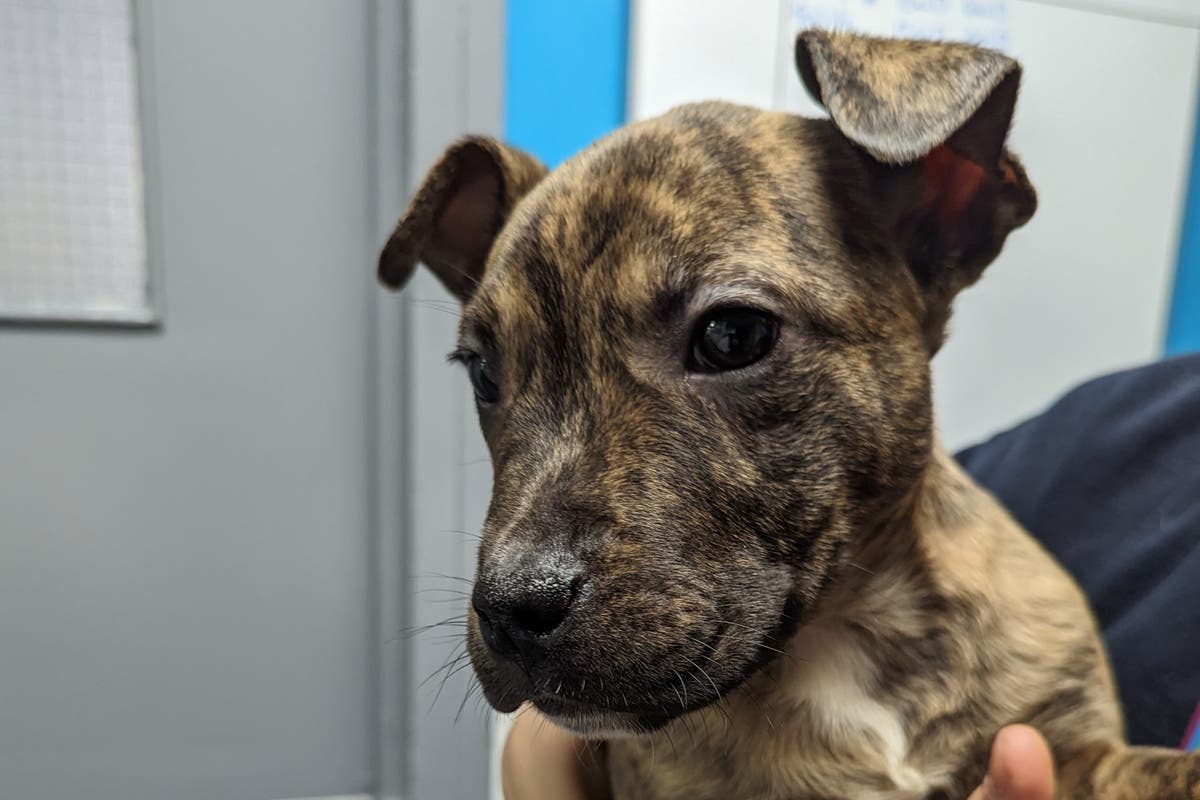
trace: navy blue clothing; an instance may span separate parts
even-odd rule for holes
[[[978,481],[991,490],[1079,581],[1095,609],[1111,654],[1132,743],[1177,747],[1200,698],[1200,353],[1096,379],[1070,392],[1042,414],[957,456]]]

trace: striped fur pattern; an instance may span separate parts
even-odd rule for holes
[[[808,119],[721,103],[694,104],[618,130],[550,172],[527,155],[489,139],[472,138],[452,147],[417,193],[379,262],[382,280],[398,287],[421,258],[463,302],[458,358],[491,368],[497,396],[478,405],[496,476],[477,565],[480,582],[511,580],[502,567],[520,553],[561,552],[585,565],[587,578],[543,658],[534,665],[496,656],[482,640],[471,611],[468,649],[486,697],[501,712],[531,702],[560,724],[607,742],[609,773],[617,800],[734,798],[911,800],[964,797],[983,775],[990,739],[1006,722],[1030,722],[1046,733],[1059,766],[1063,798],[1200,798],[1200,760],[1126,747],[1110,672],[1091,614],[1073,581],[937,444],[931,410],[929,360],[941,344],[954,294],[975,280],[1037,203],[1020,163],[1002,147],[1017,95],[1018,65],[1000,54],[969,47],[808,32],[797,42],[798,71],[833,119]],[[779,320],[779,338],[765,359],[737,371],[701,374],[687,367],[690,340],[705,313],[730,306],[755,308]]]

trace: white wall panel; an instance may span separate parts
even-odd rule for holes
[[[1200,32],[1190,28],[1019,0],[1014,5],[1014,53],[1026,67],[1011,141],[1039,191],[1039,209],[1032,222],[1011,237],[1007,248],[978,285],[960,297],[948,344],[935,363],[936,394],[943,432],[949,445],[965,444],[1035,412],[1064,389],[1090,376],[1159,357],[1177,253],[1192,138]]]
[[[779,0],[641,0],[633,0],[631,11],[629,90],[629,118],[639,119],[658,114],[680,103],[709,99],[721,99],[757,106],[769,106],[774,103],[781,41],[781,12]]]

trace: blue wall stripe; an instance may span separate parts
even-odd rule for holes
[[[507,7],[505,138],[509,143],[535,154],[551,167],[625,121],[629,0],[509,0]]]
[[[1200,349],[1200,100],[1198,100],[1189,188],[1183,221],[1178,262],[1167,331],[1166,352],[1171,355]]]

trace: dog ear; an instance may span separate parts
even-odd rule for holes
[[[392,289],[400,289],[411,276],[418,260],[426,264],[446,288],[463,302],[469,298],[481,279],[487,257],[495,238],[517,203],[547,172],[547,168],[530,155],[486,137],[465,137],[449,147],[429,171],[391,235],[379,258],[378,275],[381,282]]]
[[[1028,221],[1036,209],[1036,194],[1017,158],[1003,148],[1015,106],[1020,76],[1019,64],[1001,53],[961,43],[885,39],[842,33],[811,30],[800,33],[796,43],[796,65],[808,91],[828,110],[834,126],[873,161],[872,188],[883,219],[895,235],[926,298],[926,337],[931,353],[940,347],[953,296],[975,281],[998,254],[1008,234]]]

